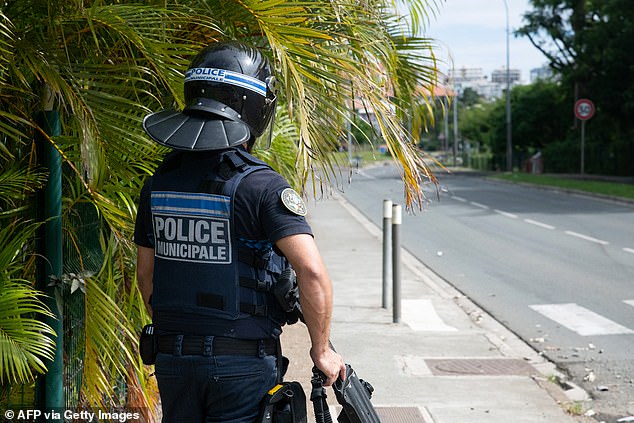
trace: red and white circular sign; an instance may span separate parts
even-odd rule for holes
[[[588,99],[580,99],[576,101],[574,108],[575,115],[578,119],[583,120],[587,120],[593,117],[595,111],[595,107],[592,101]]]

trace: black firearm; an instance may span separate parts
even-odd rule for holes
[[[345,380],[338,379],[332,386],[338,403],[342,406],[342,410],[337,419],[338,423],[380,423],[380,419],[370,400],[374,389],[370,383],[358,378],[356,373],[349,364],[346,364],[346,376]],[[316,423],[332,423],[332,418],[330,414],[326,400],[326,394],[323,385],[326,378],[324,374],[317,368],[313,366],[313,375],[311,380],[312,390],[310,399],[313,403],[315,413]]]

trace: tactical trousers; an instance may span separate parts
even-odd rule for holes
[[[277,374],[276,357],[272,355],[261,357],[254,356],[226,355],[213,356],[191,355],[178,356],[169,354],[158,353],[155,368],[163,410],[163,423],[253,423],[257,418],[261,402],[267,391],[275,385]]]

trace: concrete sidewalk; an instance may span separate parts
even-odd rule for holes
[[[309,203],[309,219],[334,286],[334,309],[331,339],[335,347],[361,378],[371,383],[375,389],[372,400],[384,423],[400,422],[449,423],[503,423],[544,422],[553,423],[596,422],[590,418],[570,415],[565,411],[579,409],[577,402],[587,399],[584,392],[572,386],[563,389],[552,381],[557,372],[555,368],[524,343],[406,252],[402,251],[402,318],[400,323],[393,323],[392,308],[382,309],[382,251],[381,230],[371,223],[342,197],[337,195],[333,198]],[[310,390],[311,363],[307,353],[310,345],[305,325],[298,324],[285,328],[282,338],[284,353],[291,361],[286,380],[297,380],[303,383],[308,398]],[[337,404],[332,390],[328,389],[328,401],[335,408]]]

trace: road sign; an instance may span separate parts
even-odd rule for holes
[[[575,116],[579,119],[583,121],[588,120],[593,117],[595,111],[595,107],[592,101],[588,99],[580,99],[576,101],[574,108]]]
[[[595,107],[592,101],[588,99],[580,99],[576,101],[574,108],[575,115],[577,119],[581,120],[581,144],[580,173],[584,175],[585,169],[585,121],[590,119],[594,115]]]

